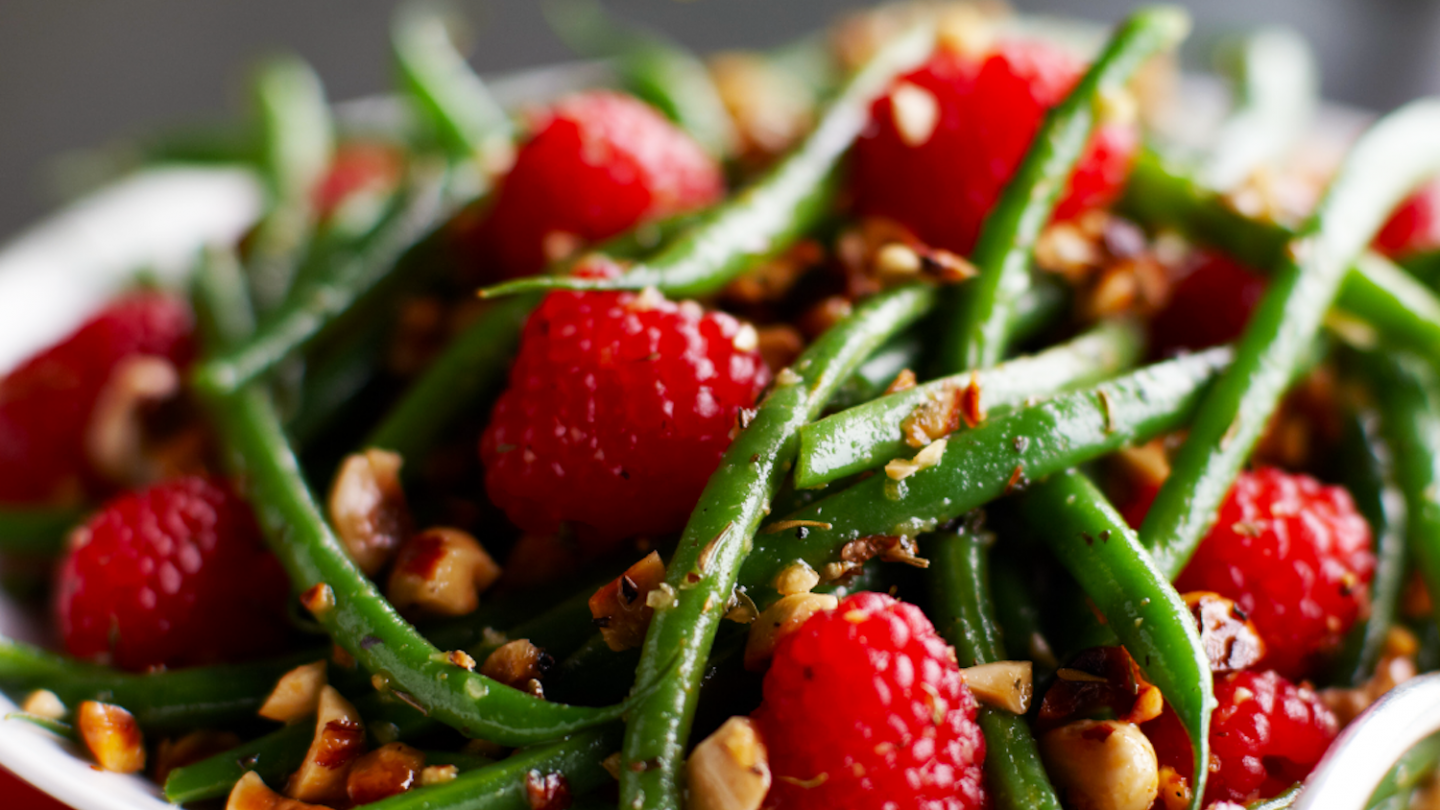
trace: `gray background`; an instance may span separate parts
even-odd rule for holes
[[[316,65],[336,100],[376,92],[389,86],[385,32],[394,2],[375,0],[0,0],[0,239],[40,215],[59,199],[56,156],[184,122],[219,121],[243,113],[245,67],[256,54],[283,49],[298,51]],[[1262,22],[1284,22],[1306,33],[1322,57],[1327,96],[1380,110],[1425,93],[1440,93],[1440,0],[1212,0],[1189,3],[1198,25],[1187,54],[1193,64],[1216,35]],[[837,11],[865,4],[856,0],[610,0],[610,7],[627,18],[655,25],[698,50],[775,45],[821,24]],[[475,67],[483,71],[499,71],[565,59],[567,52],[545,26],[537,3],[527,0],[464,0],[459,4],[476,23]],[[1020,10],[1057,12],[1111,22],[1133,5],[1132,0],[1017,0]]]

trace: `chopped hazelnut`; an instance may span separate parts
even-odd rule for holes
[[[111,481],[136,486],[155,480],[162,472],[145,451],[145,413],[161,402],[176,397],[181,388],[180,375],[172,363],[163,357],[140,355],[122,360],[114,369],[99,393],[87,424],[84,438],[86,453],[93,467]]]
[[[80,704],[77,713],[77,726],[81,738],[102,769],[119,773],[135,773],[143,769],[146,757],[141,731],[133,715],[121,707],[95,701],[85,701]]]
[[[242,742],[236,733],[210,730],[199,730],[187,734],[176,740],[162,739],[156,747],[150,774],[152,781],[163,785],[172,770],[190,765],[225,751],[232,750]]]
[[[527,803],[531,810],[563,810],[570,806],[572,798],[567,778],[561,773],[542,773],[536,770],[527,772],[525,783],[525,794]]]
[[[784,596],[765,610],[750,627],[743,663],[748,670],[757,671],[764,669],[772,655],[781,637],[799,628],[811,615],[821,611],[834,610],[838,605],[838,598],[829,594],[816,594],[807,592]]]
[[[337,534],[354,560],[366,574],[374,575],[388,563],[405,538],[411,533],[411,516],[399,476],[402,460],[398,453],[372,448],[346,457],[335,477],[328,497],[328,512]]]
[[[654,609],[649,604],[649,594],[664,582],[665,569],[658,553],[652,552],[616,579],[600,588],[589,600],[589,607],[594,621],[610,649],[616,651],[634,648],[642,644]]]
[[[500,577],[500,568],[472,536],[458,529],[433,528],[412,537],[402,546],[388,581],[387,594],[396,608],[402,610],[412,609],[419,613],[437,616],[463,616],[478,608],[480,594],[491,586]]]
[[[1001,661],[962,669],[967,685],[978,701],[988,706],[999,708],[1014,714],[1024,715],[1028,710],[1033,693],[1032,663],[1028,661]]]
[[[423,768],[420,775],[420,786],[429,787],[454,781],[459,776],[459,768],[454,765],[434,765]]]
[[[56,694],[46,689],[39,689],[29,693],[20,709],[26,713],[55,720],[60,720],[64,718],[68,710]]]
[[[290,778],[284,792],[292,798],[303,801],[335,805],[347,801],[346,782],[349,768],[365,751],[366,745],[364,725],[358,712],[333,686],[322,687],[317,713],[314,738],[300,767]]]
[[[1041,752],[1047,769],[1064,796],[1067,806],[1079,810],[1148,810],[1157,797],[1159,785],[1157,757],[1150,742],[1135,724],[1118,721],[1081,720],[1055,729],[1045,734],[1040,741]]]
[[[234,784],[224,810],[328,810],[324,807],[288,798],[273,791],[267,787],[260,776],[253,771],[248,771]]]
[[[291,723],[312,715],[317,711],[321,690],[327,684],[326,662],[322,660],[299,666],[282,676],[259,711],[261,717],[280,722]]]
[[[518,689],[527,690],[530,682],[540,680],[554,663],[553,658],[528,640],[520,639],[506,643],[489,654],[480,668],[480,674]]]
[[[770,786],[771,778],[766,747],[748,717],[731,717],[716,731],[697,745],[686,763],[691,810],[758,810]]]
[[[1248,668],[1264,657],[1265,645],[1254,625],[1232,601],[1216,593],[1205,591],[1183,593],[1183,599],[1197,622],[1201,643],[1213,673],[1233,672]]]
[[[363,805],[406,792],[418,784],[426,756],[421,751],[399,742],[391,742],[357,759],[350,768],[346,781],[346,792],[351,802],[356,805]]]
[[[819,583],[820,579],[819,575],[813,568],[803,561],[799,561],[783,569],[777,576],[774,584],[777,592],[784,596],[811,592]]]

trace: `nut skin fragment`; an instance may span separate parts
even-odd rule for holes
[[[835,610],[839,600],[832,594],[816,594],[807,592],[784,596],[765,610],[750,626],[744,657],[745,668],[753,672],[765,669],[780,639],[785,635],[796,630],[812,615],[820,611]]]
[[[284,792],[290,797],[305,802],[335,805],[347,801],[346,782],[350,766],[364,754],[366,746],[365,731],[359,712],[334,687],[326,685],[321,691],[314,738],[299,769],[290,777]]]
[[[283,674],[259,711],[260,717],[285,723],[292,723],[316,713],[319,704],[321,691],[327,683],[326,662],[322,660],[299,666]]]
[[[526,691],[532,691],[531,682],[538,682],[553,665],[554,659],[542,649],[524,638],[506,643],[491,653],[480,667],[481,674],[506,685]]]
[[[346,782],[346,791],[350,801],[357,805],[363,805],[406,792],[419,784],[421,772],[424,768],[425,755],[421,751],[399,742],[391,742],[361,757],[351,766]]]
[[[1149,810],[1158,795],[1159,779],[1156,754],[1149,740],[1134,724],[1110,720],[1103,721],[1081,720],[1047,732],[1040,740],[1041,753],[1047,769],[1066,799],[1066,806],[1078,810]]]
[[[772,779],[768,763],[768,751],[748,717],[731,717],[716,731],[696,746],[686,764],[689,793],[689,809],[694,810],[758,810],[764,800]]]
[[[1021,716],[1027,712],[1033,695],[1033,670],[1031,661],[1001,661],[966,668],[962,670],[967,686],[978,701],[985,705],[1004,710]]]
[[[247,771],[236,783],[228,797],[224,810],[327,810],[327,808],[289,798],[275,792],[267,787],[259,775],[252,771]]]
[[[367,575],[375,575],[389,562],[406,537],[412,533],[412,518],[399,476],[402,460],[398,453],[372,448],[346,457],[332,484],[327,502],[328,512],[337,534],[354,560]]]
[[[469,614],[478,607],[480,594],[494,584],[501,574],[501,569],[478,542],[468,533],[452,528],[432,528],[409,539],[401,548],[388,580],[387,595],[397,609],[425,615],[455,617]]]
[[[119,773],[136,773],[144,768],[146,755],[141,732],[134,716],[121,707],[96,701],[84,701],[77,709],[77,728],[84,743],[103,770]]]
[[[589,600],[591,614],[607,645],[614,652],[638,647],[642,644],[654,610],[649,604],[649,594],[664,582],[665,569],[658,552],[651,552],[616,579],[600,588]]]

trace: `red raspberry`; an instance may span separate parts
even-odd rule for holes
[[[336,209],[354,195],[367,191],[389,189],[397,183],[403,168],[401,155],[393,147],[378,143],[354,142],[341,145],[337,150],[327,172],[312,191],[312,203],[322,218],[332,216]]]
[[[159,293],[141,293],[115,301],[60,343],[31,358],[0,381],[0,503],[32,503],[76,500],[108,490],[85,457],[85,433],[96,400],[115,367],[124,359],[142,355],[160,356],[183,368],[194,356],[192,316],[183,302]]]
[[[285,640],[288,582],[276,559],[264,547],[250,507],[222,483],[189,476],[113,499],[78,532],[59,572],[56,612],[67,650],[78,657],[111,659],[116,666],[131,670],[204,664],[245,658],[274,650]]]
[[[1021,162],[1047,110],[1062,100],[1079,78],[1081,67],[1064,52],[1040,42],[1005,41],[983,59],[941,50],[929,63],[898,80],[890,95],[875,101],[870,128],[856,143],[852,178],[859,212],[897,220],[931,246],[968,254],[973,247],[984,219]],[[1054,214],[1060,220],[1111,202],[1123,186],[1139,141],[1135,126],[1108,124],[1099,126]],[[902,93],[936,107],[934,131],[902,131],[896,120],[907,121],[904,103],[897,114],[895,100]]]
[[[610,91],[596,91],[564,98],[535,124],[534,135],[521,148],[478,235],[480,252],[492,266],[486,273],[506,278],[539,272],[547,261],[546,240],[593,242],[616,235],[641,223],[702,207],[720,199],[725,187],[719,165],[696,142],[652,108],[634,98]]]
[[[1411,254],[1440,249],[1440,181],[1435,181],[1423,187],[1398,207],[1375,238],[1374,245],[1379,251],[1393,258],[1402,258]]]
[[[1267,468],[1241,474],[1219,512],[1219,518],[1175,583],[1180,592],[1211,590],[1235,601],[1252,619],[1268,650],[1261,664],[1291,678],[1305,677],[1337,646],[1358,617],[1375,565],[1369,528],[1345,489],[1324,485],[1307,476]]]
[[[603,551],[616,540],[630,536],[664,534],[681,528],[732,439],[739,409],[751,406],[770,374],[754,345],[739,347],[754,332],[723,312],[704,313],[695,302],[672,303],[656,294],[555,292],[548,296],[527,323],[507,391],[499,398],[481,443],[488,495],[520,527],[535,534],[555,531],[563,521],[573,523],[590,551]]]
[[[1309,774],[1339,732],[1336,719],[1311,689],[1293,683],[1274,672],[1243,671],[1217,677],[1214,686],[1217,707],[1212,715],[1210,733],[1211,763],[1204,800],[1206,806],[1222,801],[1245,803],[1278,795]],[[1155,747],[1160,765],[1168,765],[1184,776],[1191,772],[1192,754],[1186,731],[1172,710],[1167,709],[1161,717],[1142,726]]]
[[[765,806],[791,810],[864,808],[973,810],[985,805],[982,771],[986,743],[976,722],[977,706],[947,645],[919,609],[880,593],[861,592],[842,600],[836,610],[814,614],[796,631],[781,638],[763,684],[764,701],[753,716],[769,753],[769,765],[775,777]]]
[[[1187,274],[1174,287],[1169,304],[1151,320],[1151,351],[1158,357],[1166,357],[1182,350],[1197,350],[1231,342],[1239,338],[1248,323],[1250,315],[1265,291],[1266,279],[1222,254],[1206,251],[1198,256]]]

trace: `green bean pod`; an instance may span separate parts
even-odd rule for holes
[[[294,589],[307,593],[314,617],[366,670],[380,677],[391,690],[418,704],[432,717],[465,733],[509,745],[524,745],[553,739],[618,718],[626,706],[592,709],[548,703],[453,664],[396,612],[355,564],[326,523],[304,479],[268,396],[252,386],[233,395],[212,398],[208,403],[237,479],[243,481],[269,543],[288,572]]]
[[[1034,481],[1183,426],[1208,385],[1229,362],[1230,350],[1221,348],[1148,366],[1093,388],[1064,394],[1044,402],[988,418],[986,422],[950,438],[939,463],[896,482],[885,475],[875,475],[783,518],[815,521],[800,538],[793,532],[763,535],[746,561],[740,577],[754,599],[764,605],[776,575],[799,559],[821,571],[848,542],[871,535],[916,536]]]
[[[837,479],[883,465],[890,460],[914,451],[903,437],[902,422],[928,401],[954,397],[974,383],[981,412],[998,407],[1016,405],[1031,397],[1048,395],[1071,387],[1095,383],[1131,365],[1139,358],[1143,337],[1138,326],[1127,322],[1107,322],[1069,342],[1032,356],[1013,359],[993,367],[943,378],[877,399],[805,426],[801,431],[801,447],[795,471],[796,487],[817,487]]]
[[[853,313],[815,341],[789,369],[782,370],[747,427],[734,439],[706,486],[667,568],[666,585],[673,591],[674,603],[656,610],[648,631],[637,676],[637,684],[660,680],[660,687],[629,716],[623,754],[627,763],[646,763],[643,768],[624,767],[621,777],[622,803],[639,808],[674,807],[680,804],[679,776],[702,676],[714,637],[736,585],[738,572],[752,546],[754,533],[797,452],[799,428],[818,414],[833,393],[878,346],[931,310],[937,294],[930,286],[912,285],[884,292],[859,305]]]
[[[1381,120],[1358,141],[1314,214],[1288,245],[1284,261],[1276,269],[1236,348],[1235,362],[1207,394],[1174,461],[1170,477],[1163,484],[1141,528],[1141,536],[1165,575],[1176,577],[1215,519],[1216,512],[1295,372],[1304,359],[1351,263],[1362,253],[1391,211],[1416,185],[1440,169],[1440,99],[1412,103]]]
[[[996,617],[1004,643],[1007,657],[1013,660],[1031,660],[1041,669],[1053,668],[1056,663],[1042,624],[1042,612],[1031,583],[1024,575],[1025,568],[1016,558],[1008,556],[992,556],[989,562],[989,578]]]
[[[755,183],[700,216],[698,221],[653,257],[635,265],[625,274],[615,279],[591,279],[568,276],[541,276],[519,279],[480,291],[484,298],[540,289],[641,289],[652,286],[672,297],[700,296],[716,291],[760,260],[779,253],[815,227],[828,214],[838,182],[841,160],[868,122],[870,105],[887,90],[892,78],[921,63],[933,49],[934,33],[928,26],[916,29],[890,43],[850,80],[822,116],[810,136]]]
[[[1368,801],[1370,810],[1407,810],[1411,805],[1410,798],[1417,788],[1423,786],[1434,772],[1437,764],[1440,760],[1440,736],[1432,736],[1418,743],[1409,751],[1404,754],[1376,788]]]
[[[1217,134],[1201,179],[1210,188],[1229,190],[1240,184],[1257,168],[1284,156],[1310,126],[1318,106],[1319,72],[1315,54],[1303,36],[1286,27],[1273,26],[1259,29],[1222,48],[1220,63],[1231,77],[1238,103],[1233,113]]]
[[[879,398],[902,371],[918,367],[923,354],[923,341],[920,335],[912,331],[898,335],[883,345],[855,371],[849,379],[838,388],[827,407],[833,410],[845,410]]]
[[[927,536],[923,552],[931,556],[932,568],[945,573],[929,578],[931,607],[941,634],[955,646],[960,665],[966,667],[1003,660],[1005,649],[995,623],[988,569],[989,540],[964,527],[955,532],[941,532]],[[1061,804],[1045,770],[1037,746],[1024,717],[995,708],[981,707],[977,719],[988,746],[984,766],[987,786],[997,807],[1003,810],[1060,810]]]
[[[1053,476],[1022,494],[1016,510],[1074,577],[1152,684],[1158,687],[1189,733],[1195,766],[1191,782],[1194,807],[1199,807],[1204,793],[1209,761],[1209,720],[1216,705],[1209,663],[1191,612],[1167,578],[1156,567],[1134,533],[1101,492],[1081,473],[1071,470]]]
[[[1189,16],[1177,6],[1153,6],[1140,9],[1123,22],[1081,80],[1062,103],[1050,110],[1019,167],[987,216],[971,257],[980,274],[973,282],[952,290],[948,310],[957,314],[952,332],[942,341],[940,366],[946,373],[991,366],[1000,361],[1009,345],[1011,320],[1015,303],[1029,286],[1029,272],[1034,244],[1053,213],[1054,207],[1100,119],[1106,100],[1125,91],[1125,85],[1138,67],[1152,55],[1172,48],[1189,33]]]
[[[87,516],[88,510],[82,507],[49,507],[13,506],[0,504],[0,552],[29,555],[54,556],[62,553],[67,534]]]
[[[1404,587],[1406,536],[1406,502],[1395,480],[1394,456],[1376,413],[1369,410],[1355,409],[1347,414],[1338,467],[1344,484],[1371,528],[1376,551],[1376,568],[1370,584],[1369,615],[1351,630],[1331,670],[1332,678],[1341,685],[1358,687],[1370,678],[1380,657],[1387,635],[1397,616],[1399,600]]]
[[[1177,228],[1192,239],[1216,247],[1258,271],[1267,272],[1285,261],[1285,248],[1294,233],[1272,222],[1249,218],[1231,208],[1222,197],[1203,188],[1157,153],[1145,150],[1137,160],[1124,196],[1118,206],[1127,216],[1152,229]],[[1339,309],[1367,324],[1383,342],[1425,354],[1440,355],[1440,300],[1434,292],[1380,255],[1368,252],[1361,255],[1344,278],[1336,303]]]
[[[401,6],[395,14],[391,29],[391,48],[406,96],[446,153],[457,162],[474,161],[483,171],[496,172],[509,160],[514,129],[509,117],[456,49],[445,19],[430,8],[415,4]]]

